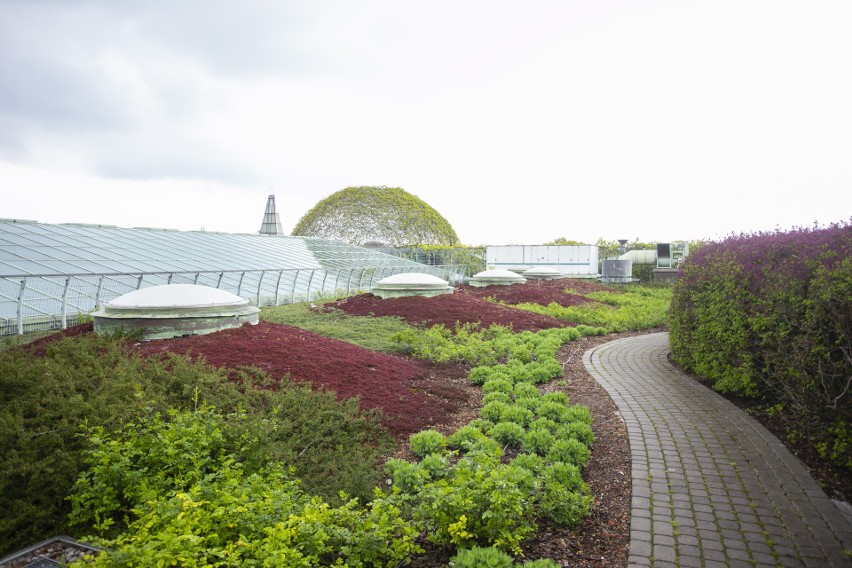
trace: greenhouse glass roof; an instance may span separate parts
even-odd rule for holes
[[[179,231],[94,225],[60,224],[55,225],[12,220],[0,220],[0,334],[14,322],[20,334],[23,320],[58,319],[65,325],[69,314],[88,313],[103,303],[132,290],[159,284],[182,283],[202,284],[223,289],[250,299],[256,306],[309,300],[319,295],[332,295],[360,290],[369,291],[373,282],[392,274],[413,271],[430,272],[454,282],[464,276],[453,268],[429,267],[378,251],[338,242],[306,237]]]
[[[335,269],[353,266],[375,266],[400,263],[400,258],[375,251],[338,242],[302,237],[190,232],[135,228],[130,229],[103,226],[63,225],[0,221],[0,276],[104,274],[150,272],[176,272],[318,268]]]

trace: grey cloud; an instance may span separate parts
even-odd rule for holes
[[[90,167],[97,175],[109,178],[143,181],[166,179],[189,179],[213,181],[238,185],[251,185],[261,182],[254,173],[255,169],[242,158],[229,155],[227,150],[184,133],[174,132],[167,141],[162,138],[168,134],[159,130],[132,136],[108,137],[106,145],[86,152],[90,157]]]
[[[142,179],[177,177],[232,181],[248,179],[241,167],[219,150],[175,142],[175,138],[190,138],[207,102],[196,80],[226,76],[250,80],[261,77],[302,74],[321,66],[300,44],[311,18],[291,3],[254,0],[243,2],[153,0],[144,2],[116,0],[0,0],[0,124],[5,128],[0,138],[0,153],[15,160],[24,160],[27,148],[36,146],[49,136],[51,141],[79,151],[98,173],[111,177]],[[110,71],[106,58],[119,58],[133,76],[131,81]]]
[[[111,85],[85,56],[89,51],[83,46],[91,41],[86,29],[77,30],[74,25],[80,20],[48,14],[36,4],[17,2],[0,3],[0,118],[16,127],[17,137],[26,136],[28,129],[51,131],[108,129],[127,125],[128,116]]]

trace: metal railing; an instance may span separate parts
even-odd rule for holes
[[[151,286],[175,283],[185,283],[205,285],[225,290],[245,298],[258,307],[295,303],[371,291],[374,283],[393,274],[412,271],[412,266],[408,264],[334,269],[310,268],[296,269],[242,270],[120,273],[95,275],[91,274],[0,276],[0,335],[22,334],[32,331],[63,329],[87,320],[90,314],[105,303],[131,291]],[[439,276],[453,285],[464,281],[466,274],[464,265],[423,266],[417,266],[417,271]]]

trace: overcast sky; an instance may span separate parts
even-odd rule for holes
[[[852,1],[716,0],[390,1],[0,0],[0,217],[209,231],[258,232],[268,194],[273,192],[287,233],[312,205],[343,187],[365,185],[401,187],[430,204],[451,223],[465,244],[539,244],[561,236],[590,243],[600,238],[656,241],[705,238],[849,220],[852,203]]]

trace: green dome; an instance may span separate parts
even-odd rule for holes
[[[423,244],[440,245],[456,245],[459,239],[448,221],[424,201],[400,188],[374,187],[366,186],[345,188],[320,201],[301,218],[292,232],[293,236],[306,236],[341,241],[357,245],[373,242],[378,242],[394,247]]]

